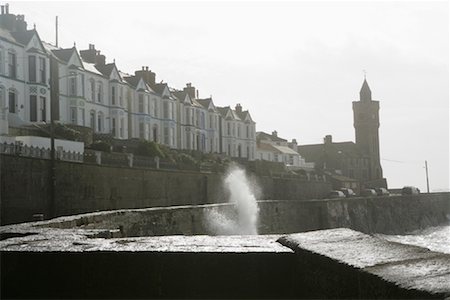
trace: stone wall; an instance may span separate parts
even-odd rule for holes
[[[450,193],[434,193],[415,196],[393,196],[366,198],[310,200],[280,200],[258,201],[259,208],[258,233],[263,234],[283,234],[344,227],[367,233],[401,234],[433,226],[447,224],[450,213]],[[162,208],[153,208],[134,210],[118,210],[65,217],[45,222],[40,226],[66,229],[70,228],[101,229],[120,231],[120,236],[192,235],[215,234],[207,222],[209,212],[214,211],[231,218],[236,215],[234,207],[229,204],[210,204],[195,206],[178,206]]]
[[[227,196],[222,186],[222,180],[223,174],[121,167],[100,166],[93,164],[83,164],[61,161],[57,161],[55,169],[56,180],[55,201],[55,215],[60,216],[107,210],[127,208],[140,208],[164,206],[205,204],[226,202]],[[1,225],[7,224],[32,221],[35,214],[43,214],[45,219],[49,217],[50,207],[50,161],[46,160],[2,154],[0,158],[1,196]],[[250,180],[261,188],[256,188],[259,199],[302,199],[321,198],[327,194],[331,187],[328,182],[298,180],[286,178],[274,178],[266,176],[260,177],[253,175]]]

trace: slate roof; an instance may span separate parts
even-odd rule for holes
[[[82,59],[82,63],[85,70],[98,75],[103,76],[103,74],[98,71],[95,66],[95,64],[89,63],[83,60]]]
[[[12,32],[11,33],[11,34],[17,42],[21,43],[19,44],[27,45],[31,39],[37,32],[34,30],[26,30],[28,31]]]
[[[196,101],[206,109],[209,109],[211,102],[213,105],[213,111],[216,112],[217,112],[217,110],[215,106],[214,105],[212,98],[207,98],[203,99],[196,99]]]
[[[263,132],[256,132],[256,140],[259,141],[263,139],[268,139],[274,142],[287,142],[287,140],[285,139],[283,139],[277,136]]]
[[[72,55],[73,51],[75,51],[75,48],[71,47],[73,48],[62,49],[52,50],[52,53],[59,59],[67,63],[70,59]]]
[[[131,76],[127,77],[123,77],[123,79],[133,87],[136,88],[140,80],[140,78],[135,76]]]
[[[183,101],[184,101],[187,93],[183,91],[176,90],[172,90],[171,92],[178,100]]]
[[[113,69],[114,69],[115,65],[115,63],[108,63],[110,64],[101,65],[97,65],[95,66],[100,73],[101,71],[101,73],[109,78]]]
[[[225,118],[227,114],[227,113],[230,108],[229,106],[225,107],[216,107],[216,108],[222,117]]]
[[[361,157],[363,156],[360,150],[354,142],[340,142],[336,143],[332,143],[328,145],[322,144],[300,145],[298,147],[298,151],[302,157],[303,157],[308,161],[318,161],[322,159],[325,153],[330,157],[337,157],[338,155],[342,155],[346,157]]]
[[[0,39],[6,40],[13,43],[18,44],[19,44],[17,40],[12,36],[11,32],[2,28],[0,28]]]
[[[300,156],[301,155],[289,147],[283,146],[274,145],[266,143],[258,143],[257,146],[257,150],[262,151],[267,151],[277,153],[285,154],[296,155]]]

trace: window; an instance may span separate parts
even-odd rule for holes
[[[166,101],[164,101],[163,106],[163,118],[168,119],[169,117],[169,103]]]
[[[209,122],[210,123],[209,126],[210,129],[213,129],[214,128],[213,124],[214,126],[213,121],[213,115],[210,115]]]
[[[174,128],[170,128],[170,129],[171,145],[174,146],[175,146],[175,139]]]
[[[170,140],[169,133],[169,129],[168,127],[164,127],[164,144],[168,145]]]
[[[36,122],[37,120],[37,96],[35,95],[30,95],[30,121],[32,122]]]
[[[205,113],[203,112],[202,111],[201,116],[200,125],[202,129],[205,129],[206,128],[205,123]]]
[[[69,80],[69,95],[72,96],[76,96],[77,94],[76,77],[70,77]]]
[[[246,138],[249,138],[250,136],[249,131],[250,133],[250,129],[248,125],[246,127]]]
[[[3,52],[3,48],[0,47],[0,74],[3,74],[4,70],[4,61],[3,63],[4,57]]]
[[[155,118],[158,118],[158,105],[157,101],[155,101],[154,106],[154,112],[153,114]]]
[[[112,118],[112,135],[115,136],[116,136],[116,119],[114,118]]]
[[[28,58],[28,62],[29,82],[33,82],[32,83],[36,82],[36,57],[34,56],[29,56]]]
[[[138,102],[139,108],[138,106],[138,111],[139,113],[143,113],[144,111],[144,96],[143,94],[139,94]]]
[[[239,123],[237,126],[237,136],[240,137],[241,137],[241,126]]]
[[[98,85],[97,97],[97,101],[100,103],[102,103],[103,91],[103,86],[101,82],[99,82]]]
[[[185,114],[186,124],[189,124],[190,117],[189,114],[190,111],[189,108],[185,108]]]
[[[148,105],[147,106],[147,110],[149,115],[151,115],[151,108],[153,104],[152,101],[153,103],[153,99],[151,100],[149,96],[146,96],[146,101]]]
[[[124,136],[124,120],[122,117],[120,120],[119,135],[122,139]]]
[[[72,124],[77,124],[77,109],[73,107],[71,107],[70,110],[70,119]]]
[[[231,135],[231,126],[229,122],[227,124],[227,131],[228,135]]]
[[[120,86],[119,97],[119,105],[123,107],[123,86]]]
[[[90,125],[91,129],[95,132],[95,112],[96,111],[92,110],[90,112]]]
[[[115,94],[115,88],[113,85],[111,88],[111,104],[114,105],[115,105],[115,100],[116,94],[115,96],[116,92]]]
[[[83,108],[79,108],[79,113],[81,117],[81,125],[84,126],[85,126],[85,109]]]
[[[94,101],[95,101],[95,82],[92,78],[90,81],[91,95],[91,100]]]
[[[16,78],[16,71],[17,63],[16,54],[12,52],[8,52],[8,74],[10,78]]]
[[[84,74],[80,74],[81,78],[81,87],[82,97],[85,97],[85,78]]]
[[[46,84],[46,63],[45,59],[40,57],[39,60],[39,66],[40,82],[44,84]]]
[[[9,93],[9,112],[12,113],[17,113],[17,107],[16,94],[14,90],[10,90]]]
[[[97,128],[98,132],[102,132],[103,130],[103,113],[101,112],[99,112],[97,118]]]
[[[145,132],[144,123],[140,122],[142,123],[139,123],[139,138],[141,139],[145,139]]]
[[[46,107],[47,109],[46,98],[42,96],[40,98],[40,120],[44,122],[47,120],[46,111]]]
[[[1,85],[0,87],[0,108],[2,108],[6,107],[6,105],[4,101],[5,97],[4,99],[4,89]],[[0,111],[0,115],[2,115],[2,113],[1,113],[2,111]]]
[[[152,131],[153,139],[154,142],[158,142],[158,127],[155,125],[153,128],[153,133]]]

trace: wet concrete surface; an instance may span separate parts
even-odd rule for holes
[[[349,266],[348,271],[355,269],[354,276],[362,273],[374,275],[385,282],[389,282],[407,291],[420,291],[438,298],[445,298],[450,296],[450,255],[431,251],[425,248],[415,246],[396,243],[345,228],[333,229],[288,235],[279,239],[280,243],[292,249],[300,256],[304,255],[305,251],[311,254],[325,257],[344,266]],[[354,281],[356,286],[360,278],[355,276]],[[346,272],[343,266],[342,273]]]
[[[55,220],[0,227],[0,241],[2,298],[215,298],[414,298],[418,299],[450,297],[450,255],[430,251],[425,248],[397,243],[349,229],[341,228],[284,235],[229,236],[185,235],[134,237],[122,237],[121,229],[52,228]],[[59,220],[67,221],[70,217]]]

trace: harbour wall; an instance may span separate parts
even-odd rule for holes
[[[448,224],[450,215],[450,193],[433,193],[411,196],[392,196],[365,198],[306,200],[275,200],[259,201],[258,234],[283,234],[344,227],[366,233],[403,234],[424,228]],[[73,228],[96,229],[106,229],[112,232],[119,232],[118,236],[126,237],[133,236],[182,235],[214,234],[213,226],[208,225],[209,214],[213,211],[232,219],[237,213],[231,204],[211,204],[209,205],[164,207],[132,210],[117,210],[64,217],[45,222],[43,226],[65,229]]]

